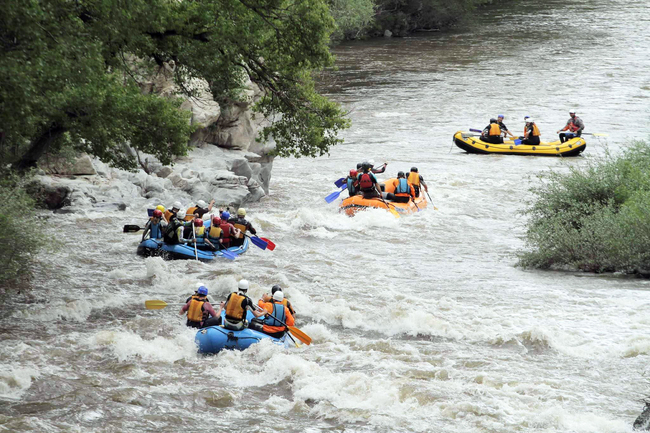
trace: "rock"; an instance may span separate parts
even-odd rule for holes
[[[384,33],[384,37],[390,38],[390,36],[391,38],[393,33],[389,30],[387,28]]]
[[[43,178],[38,178],[27,186],[27,190],[41,207],[44,207],[48,209],[59,209],[71,203],[71,190],[68,186],[55,184],[50,177],[41,177]]]
[[[642,412],[633,423],[633,428],[636,430],[646,431],[650,431],[650,402],[645,402],[645,406]]]
[[[88,154],[84,154],[75,160],[72,170],[70,174],[77,175],[95,175],[96,173],[92,160]]]
[[[164,166],[156,172],[156,175],[161,178],[166,178],[173,172],[172,168],[167,166]]]
[[[71,161],[63,158],[50,158],[42,162],[39,162],[39,165],[45,173],[49,174],[70,175],[93,175],[97,174],[90,157],[88,154],[83,154]]]

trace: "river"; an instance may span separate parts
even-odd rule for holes
[[[650,393],[647,381],[650,346],[650,281],[619,276],[525,270],[514,267],[526,220],[521,214],[542,171],[587,165],[596,156],[620,152],[630,138],[648,138],[650,19],[645,1],[578,0],[573,2],[521,0],[483,9],[456,30],[407,37],[346,43],[335,48],[338,70],[324,74],[320,88],[350,111],[353,127],[344,133],[345,142],[325,158],[275,160],[270,196],[247,208],[255,227],[278,245],[274,252],[252,249],[234,262],[203,263],[135,257],[139,235],[121,234],[121,225],[141,222],[148,200],[133,196],[126,212],[88,208],[72,214],[44,214],[43,223],[62,240],[59,252],[44,260],[35,279],[34,304],[9,301],[0,309],[0,431],[83,432],[158,431],[315,431],[556,432],[627,432],[642,408],[641,399]],[[186,328],[176,305],[155,312],[143,309],[146,298],[181,303],[200,280],[210,288],[210,298],[224,298],[241,277],[249,279],[254,300],[279,282],[297,309],[297,326],[313,338],[313,345],[289,350],[262,343],[248,350],[203,357],[196,354],[192,331]],[[335,189],[332,182],[367,157],[389,164],[386,175],[418,166],[437,208],[398,220],[380,210],[348,218],[322,199]],[[507,126],[518,135],[523,128],[523,115],[534,116],[546,141],[567,121],[569,108],[575,108],[589,131],[610,134],[607,139],[588,137],[584,156],[571,159],[532,157],[469,155],[451,145],[454,131],[485,127],[490,117],[504,113]]]

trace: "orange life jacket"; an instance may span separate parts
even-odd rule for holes
[[[501,134],[501,130],[498,124],[499,123],[492,123],[491,125],[490,123],[490,128],[488,134],[486,135],[491,136],[500,136]]]
[[[534,136],[540,136],[541,134],[539,129],[535,123],[532,123],[532,130],[531,135]],[[524,136],[526,136],[526,132],[528,131],[529,127],[525,127],[524,132]]]
[[[247,298],[234,292],[230,296],[230,298],[227,303],[226,310],[226,319],[232,322],[238,322],[243,321],[246,317],[246,311],[242,307],[242,303]]]
[[[173,214],[170,210],[166,210],[163,216],[163,217],[165,220],[165,221],[169,222],[171,217]]]
[[[191,207],[186,210],[186,214],[185,221],[191,221],[195,218],[194,216],[194,212],[198,209],[195,205],[194,207]]]
[[[206,302],[205,296],[193,295],[187,312],[187,316],[188,320],[195,322],[199,322],[203,321],[203,311],[202,311],[204,303]]]

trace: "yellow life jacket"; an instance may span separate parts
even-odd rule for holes
[[[499,123],[492,123],[491,125],[490,123],[490,128],[488,134],[488,136],[497,136],[501,135],[501,130],[498,124]]]
[[[226,318],[231,321],[238,322],[244,320],[246,317],[246,311],[242,307],[242,303],[247,298],[234,292],[230,296],[230,298],[227,303],[226,310]]]
[[[189,308],[187,312],[187,316],[188,320],[195,322],[199,322],[203,321],[203,313],[202,309],[203,305],[206,301],[206,298],[202,296],[194,295],[191,300]]]
[[[239,223],[238,224],[237,222],[233,224],[233,226],[241,231],[241,232],[238,237],[237,235],[235,238],[240,239],[244,237],[244,233],[245,233],[247,229],[246,225]]]
[[[191,221],[195,218],[194,215],[195,210],[196,212],[197,207],[195,206],[193,207],[191,207],[186,210],[186,214],[185,221]]]
[[[410,172],[407,180],[408,182],[409,183],[415,186],[419,186],[420,184],[420,177],[419,173],[415,172]]]
[[[213,239],[219,239],[221,235],[222,231],[220,227],[211,225],[210,229],[208,233],[208,238]]]
[[[201,226],[202,227],[196,227],[194,228],[196,235],[196,237],[203,236],[205,232],[205,227]]]
[[[282,304],[289,309],[289,311],[293,314],[295,314],[295,312],[292,307],[292,306],[289,305],[289,301],[285,298],[282,300]]]

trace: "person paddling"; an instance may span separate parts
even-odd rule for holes
[[[502,132],[497,121],[494,117],[490,119],[490,124],[483,129],[480,139],[485,142],[495,144],[503,144],[503,138],[501,135]]]
[[[369,199],[377,197],[381,197],[381,191],[378,184],[377,179],[371,171],[369,163],[364,162],[362,166],[363,171],[358,177],[358,184],[359,188],[363,195],[363,199]]]
[[[514,135],[511,133],[503,122],[504,118],[505,118],[503,114],[499,114],[497,120],[497,122],[499,126],[504,137],[508,136],[509,135],[514,138]]]
[[[195,206],[191,207],[186,210],[186,220],[189,221],[197,217],[203,219],[203,215],[210,212],[212,209],[215,201],[213,200],[208,204],[202,200],[198,200]]]
[[[262,331],[263,332],[275,338],[281,338],[285,333],[287,326],[294,326],[295,320],[288,307],[283,304],[284,296],[283,291],[279,290],[273,294],[270,302],[266,302],[262,304],[262,308],[269,313],[264,320]]]
[[[225,303],[225,308],[226,314],[223,322],[223,326],[228,329],[235,330],[243,330],[247,325],[246,316],[249,309],[256,318],[262,316],[267,313],[255,309],[253,302],[247,295],[249,284],[247,280],[243,279],[238,282],[238,291],[230,294]]]
[[[207,298],[208,290],[206,286],[200,286],[196,292],[182,308],[179,313],[182,315],[187,311],[187,319],[186,326],[196,328],[201,328],[206,320],[208,316],[216,317],[220,317],[221,311],[221,306],[218,313],[214,310]]]
[[[412,167],[408,176],[407,180],[409,184],[413,185],[414,190],[415,194],[415,198],[420,196],[420,185],[422,185],[428,194],[428,187],[423,178],[418,172],[418,167]]]
[[[411,199],[415,199],[415,190],[413,186],[407,180],[403,171],[399,171],[397,175],[397,179],[393,180],[394,187],[393,198],[392,198],[395,202],[402,203],[408,203]]]
[[[358,194],[359,190],[358,189],[358,185],[357,181],[358,171],[354,169],[350,170],[349,174],[346,178],[345,181],[350,198],[351,197]]]
[[[569,111],[570,117],[565,126],[565,127],[557,131],[559,134],[560,142],[563,143],[566,141],[575,137],[580,137],[585,127],[584,122],[580,118],[576,116],[576,113],[573,109]],[[568,134],[561,131],[565,131],[569,130]]]
[[[524,135],[521,139],[521,144],[526,145],[533,145],[535,146],[540,144],[540,136],[541,134],[539,129],[531,117],[526,117],[525,123],[526,123],[524,131]]]
[[[151,239],[162,239],[166,228],[166,224],[162,220],[163,214],[160,209],[155,209],[150,220],[146,223],[142,237],[142,242],[146,239],[148,234]]]
[[[272,288],[271,294],[265,293],[263,294],[261,299],[258,302],[258,306],[262,308],[264,303],[272,302],[272,296],[278,291],[283,291],[280,285],[273,285]],[[282,299],[282,304],[288,308],[292,315],[296,314],[290,301],[285,297]]]
[[[246,210],[243,208],[239,208],[237,211],[237,216],[229,219],[228,223],[232,224],[235,228],[239,229],[239,233],[233,236],[231,242],[231,246],[240,246],[244,243],[245,235],[246,231],[249,231],[252,235],[256,235],[256,230],[250,222],[246,218]]]
[[[176,215],[177,213],[181,208],[181,203],[177,201],[172,204],[171,208],[164,212],[164,216],[163,217],[165,221],[170,222],[172,217]]]
[[[368,163],[370,166],[371,172],[374,174],[380,174],[385,172],[387,165],[387,163],[382,164],[380,167],[375,169],[374,167],[375,163],[374,160],[370,159],[368,162]]]

